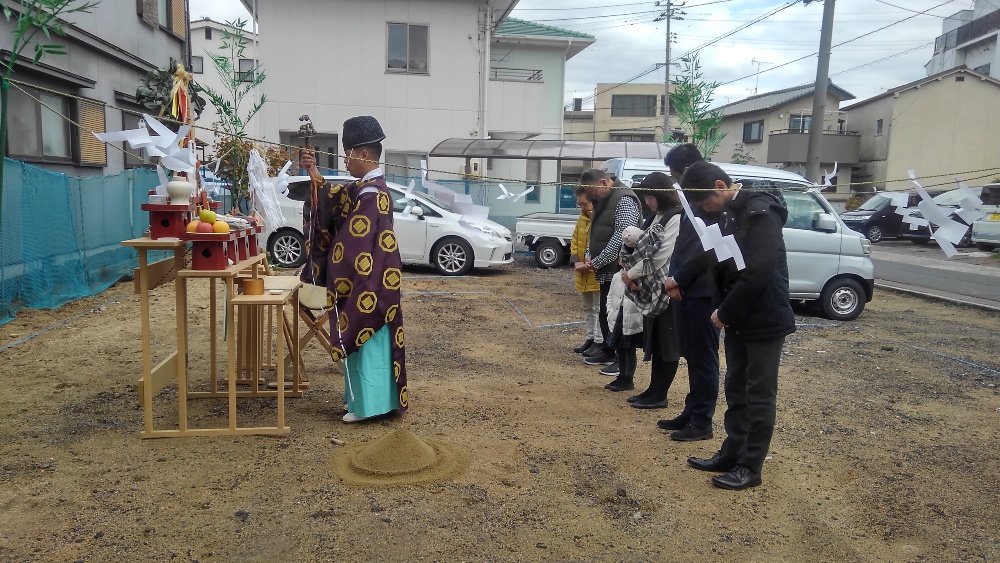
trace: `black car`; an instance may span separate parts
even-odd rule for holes
[[[964,248],[971,246],[972,227],[953,211],[958,211],[962,199],[965,197],[959,189],[954,189],[933,197],[935,204],[952,209],[949,217],[954,220],[964,224],[969,225],[965,233],[957,247]],[[910,239],[915,244],[925,244],[929,243],[932,232],[928,226],[920,226],[915,230],[911,232]],[[971,187],[970,189],[976,197],[981,198],[983,187]],[[914,212],[914,216],[923,217],[919,212]]]
[[[885,239],[908,238],[919,238],[916,231],[910,230],[909,224],[903,223],[903,215],[896,213],[896,208],[889,197],[883,193],[877,193],[855,210],[841,214],[841,218],[849,228],[864,235],[872,243],[877,243]],[[908,199],[907,206],[915,209],[920,200],[920,196],[913,190],[906,191]],[[927,191],[933,196],[940,195],[942,191]],[[924,239],[929,240],[929,235],[925,233]]]

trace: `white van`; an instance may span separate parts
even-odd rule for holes
[[[810,190],[813,184],[800,175],[778,169],[725,163],[715,163],[735,180],[747,187],[779,190],[788,209],[788,217],[783,231],[789,267],[789,287],[792,300],[818,300],[825,314],[833,319],[845,321],[855,319],[873,297],[874,283],[874,267],[871,257],[871,243],[859,233],[851,230],[844,224],[827,200],[817,191]],[[648,174],[655,171],[670,173],[663,162],[655,159],[632,159],[616,158],[604,162],[600,168],[613,174],[625,183],[638,183]]]

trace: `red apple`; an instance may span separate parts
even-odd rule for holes
[[[205,222],[200,222],[197,227],[197,232],[202,233],[214,233],[214,227],[213,223]]]

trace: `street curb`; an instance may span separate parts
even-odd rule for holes
[[[971,307],[992,312],[1000,312],[1000,307],[996,306],[953,298],[907,288],[898,286],[888,285],[886,283],[876,281],[874,285],[879,289],[895,292],[918,297],[930,300],[940,301],[958,305]]]

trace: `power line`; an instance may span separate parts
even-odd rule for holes
[[[920,12],[866,33],[837,44],[832,47],[833,49],[894,26],[914,18],[924,12]],[[811,54],[783,63],[762,71],[761,73],[773,71],[777,69],[809,58],[818,54],[818,51]],[[718,84],[721,86],[729,84],[748,78],[756,76],[757,72],[746,76]],[[949,0],[924,11],[925,12],[947,4],[952,1]]]
[[[879,63],[914,51],[926,47],[933,45],[934,41],[932,41],[910,49],[873,61],[831,74],[830,76],[834,76],[842,74]]]
[[[923,13],[914,10],[893,4],[884,0],[875,0],[878,2],[885,5],[902,10],[919,14]],[[924,15],[945,19],[950,16],[940,16],[933,14],[923,14]]]

